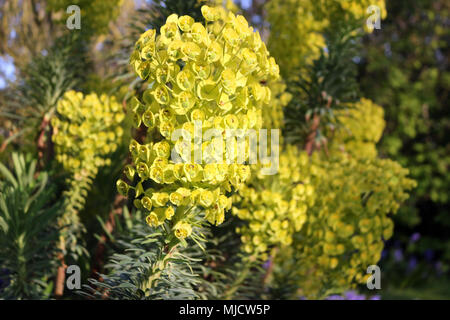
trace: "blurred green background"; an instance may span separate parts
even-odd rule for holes
[[[381,294],[383,299],[415,299],[450,299],[449,267],[450,263],[450,218],[449,207],[450,175],[448,171],[450,163],[450,135],[449,100],[450,74],[448,69],[449,47],[449,1],[400,0],[387,2],[388,18],[382,22],[381,30],[366,37],[364,47],[365,53],[360,62],[359,75],[362,90],[365,95],[384,107],[387,126],[379,148],[382,154],[398,161],[404,166],[410,169],[412,178],[416,179],[418,184],[407,203],[403,205],[396,217],[396,225],[393,239],[387,243],[380,265],[384,276]]]

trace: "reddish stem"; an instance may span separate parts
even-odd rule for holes
[[[320,117],[316,114],[315,113],[312,120],[312,124],[310,129],[310,133],[308,134],[305,146],[305,151],[309,154],[307,155],[311,155],[314,150],[314,144],[317,133],[317,130],[319,126],[320,122]]]

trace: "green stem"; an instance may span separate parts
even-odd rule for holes
[[[147,279],[140,284],[139,288],[144,291],[147,296],[151,292],[146,290],[154,288],[154,284],[160,277],[167,265],[167,260],[171,258],[174,253],[176,248],[179,242],[174,244],[167,249],[167,254],[163,247],[159,256],[158,260],[154,262],[152,266],[151,273]]]

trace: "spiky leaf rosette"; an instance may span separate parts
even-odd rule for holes
[[[159,299],[204,299],[217,298],[222,291],[227,277],[213,266],[212,262],[216,263],[223,260],[223,254],[217,247],[220,242],[217,237],[213,238],[208,229],[200,223],[198,227],[193,228],[193,232],[204,234],[208,239],[204,238],[198,245],[188,238],[190,245],[186,247],[179,246],[168,251],[165,242],[166,234],[154,228],[149,236],[149,228],[145,221],[145,212],[136,209],[131,214],[125,206],[123,216],[116,220],[116,227],[113,233],[109,233],[109,245],[110,259],[106,267],[109,272],[101,275],[101,281],[90,279],[90,284],[83,293],[91,298],[112,299],[154,300]],[[201,222],[201,217],[196,217]]]
[[[356,79],[357,71],[357,66],[352,59],[358,54],[360,33],[355,33],[354,25],[349,25],[337,31],[327,39],[327,51],[323,50],[318,58],[309,65],[297,70],[296,77],[291,77],[287,82],[287,91],[292,95],[292,99],[284,109],[285,125],[283,133],[286,142],[295,144],[304,145],[312,132],[315,145],[324,145],[327,141],[326,132],[330,125],[336,124],[336,111],[349,108],[349,105],[358,101],[359,87]]]
[[[31,161],[22,155],[13,154],[14,171],[9,171],[4,165],[0,164],[0,262],[2,269],[0,273],[0,279],[7,286],[0,289],[0,297],[7,299],[44,299],[49,297],[51,293],[53,271],[56,265],[56,243],[59,233],[55,222],[62,212],[62,203],[54,201],[54,190],[49,183],[47,173],[36,173],[36,160]]]

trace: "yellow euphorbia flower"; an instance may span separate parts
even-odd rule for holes
[[[250,168],[246,163],[226,164],[226,148],[221,148],[224,141],[216,137],[202,143],[200,147],[194,144],[195,128],[194,120],[202,121],[201,134],[210,129],[217,129],[221,133],[225,129],[260,129],[262,124],[262,109],[270,103],[270,89],[266,84],[279,78],[279,68],[258,36],[248,24],[244,17],[225,12],[223,8],[203,6],[201,10],[206,23],[195,22],[190,16],[170,15],[159,33],[150,29],[140,36],[130,57],[130,63],[138,75],[150,85],[141,97],[135,97],[130,104],[136,128],[146,126],[150,137],[147,143],[140,144],[133,140],[129,145],[134,164],[125,168],[125,174],[131,182],[131,172],[137,172],[138,179],[134,187],[122,181],[118,182],[118,189],[125,193],[134,188],[138,205],[149,211],[154,208],[174,208],[175,213],[170,224],[177,227],[172,229],[176,237],[183,239],[191,233],[185,225],[190,223],[185,213],[205,210],[205,219],[213,224],[220,224],[224,220],[225,210],[232,205],[225,193],[241,188],[250,176]],[[168,220],[156,213],[149,215],[152,227],[157,225],[155,215],[160,219]],[[183,129],[182,137],[172,142],[172,134],[178,129]],[[196,150],[201,149],[203,157],[200,162],[192,160]],[[172,158],[172,151],[176,152],[185,163],[175,163]],[[149,183],[153,184],[151,190],[137,191]],[[248,152],[245,152],[244,162],[248,160]],[[151,200],[151,208],[145,196]],[[248,148],[248,141],[243,147]]]
[[[125,116],[120,105],[114,98],[103,95],[90,94],[85,96],[80,92],[68,91],[64,95],[59,101],[56,108],[57,114],[51,121],[54,131],[52,137],[55,147],[56,159],[62,163],[63,167],[71,173],[75,173],[82,169],[88,171],[92,177],[96,175],[98,168],[109,163],[108,155],[116,150],[120,142],[120,139],[123,134],[123,130],[120,125]],[[124,184],[120,183],[120,188],[125,191]]]

